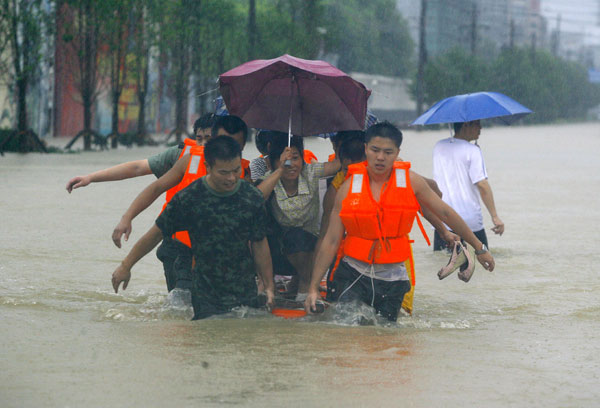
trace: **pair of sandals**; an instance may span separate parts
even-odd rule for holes
[[[445,278],[451,274],[457,269],[459,269],[458,278],[467,283],[472,277],[475,267],[475,261],[474,250],[472,250],[466,246],[468,245],[456,240],[449,260],[446,266],[442,267],[438,273],[438,276],[440,280]]]

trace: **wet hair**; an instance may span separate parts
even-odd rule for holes
[[[248,128],[244,121],[240,118],[236,116],[232,115],[225,115],[223,116],[217,116],[211,130],[211,134],[212,138],[217,137],[219,129],[223,128],[226,132],[232,135],[242,131],[244,143],[248,142],[247,141],[248,135]]]
[[[206,113],[199,118],[194,122],[193,129],[194,135],[195,135],[198,129],[212,129],[212,127],[216,119],[214,113]]]
[[[275,168],[275,161],[279,160],[281,155],[285,149],[288,145],[288,134],[283,132],[271,131],[270,134],[270,147],[268,152],[269,156],[268,158],[273,169]],[[304,162],[304,151],[303,138],[302,137],[293,135],[290,143],[290,147],[296,147],[302,159],[303,164]]]
[[[453,123],[454,133],[455,135],[458,134],[465,125],[470,125],[478,121],[476,120],[472,120],[474,121],[462,122],[457,122]]]
[[[239,157],[241,158],[241,147],[233,138],[226,136],[221,136],[217,137],[213,137],[205,144],[204,151],[205,162],[212,167],[216,162],[216,160],[229,161]]]
[[[361,130],[347,130],[343,131],[340,131],[336,133],[335,143],[336,142],[342,143],[347,139],[354,138],[358,138],[364,140],[365,132]]]
[[[364,161],[366,159],[365,154],[365,149],[364,132],[359,132],[362,134],[357,136],[353,136],[349,138],[343,139],[339,148],[338,152],[340,161],[345,160],[349,160],[353,163]]]
[[[372,138],[377,137],[387,138],[391,139],[398,149],[402,143],[403,136],[401,131],[397,127],[388,121],[384,121],[373,125],[368,128],[365,134],[365,143],[369,143]]]
[[[464,122],[455,122],[454,124],[453,122],[454,134],[458,134],[462,128],[462,126],[466,123]]]
[[[256,137],[255,142],[257,149],[260,153],[264,155],[268,154],[268,143],[270,142],[271,136],[271,132],[269,131],[262,130],[260,131],[259,131]]]

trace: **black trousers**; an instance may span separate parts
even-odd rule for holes
[[[448,244],[441,237],[436,230],[434,233],[434,238],[433,251],[445,250],[444,249],[448,250]],[[476,237],[484,244],[488,247],[488,242],[486,233],[484,228],[480,230],[473,232]]]
[[[357,271],[345,262],[341,261],[338,267],[335,271],[333,281],[328,282],[327,301],[349,302],[357,300],[373,306],[378,313],[391,321],[396,321],[405,294],[410,291],[411,285],[409,280],[390,281],[385,281],[377,279],[372,279],[368,276],[364,275]]]
[[[156,253],[158,259],[163,263],[163,266],[168,292],[175,288],[187,289],[191,289],[192,263],[192,254],[191,249],[181,243],[169,238],[164,238]]]

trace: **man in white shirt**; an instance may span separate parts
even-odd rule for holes
[[[482,153],[478,145],[469,143],[478,139],[481,129],[480,120],[475,121],[454,123],[455,136],[439,141],[433,149],[433,176],[443,194],[442,199],[456,211],[464,220],[480,241],[487,246],[488,242],[484,227],[480,203],[480,197],[489,212],[494,226],[492,230],[495,234],[502,235],[504,231],[504,224],[498,216],[496,210],[491,187],[487,179],[488,178]],[[440,250],[446,247],[446,243],[436,232],[434,238],[434,250]]]

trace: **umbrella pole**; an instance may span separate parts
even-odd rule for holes
[[[293,100],[293,96],[295,77],[293,73],[292,75],[291,82],[290,103],[289,119],[288,124],[288,147],[292,146],[291,145],[292,129],[292,114]],[[284,162],[284,166],[291,166],[291,162],[289,159]]]

